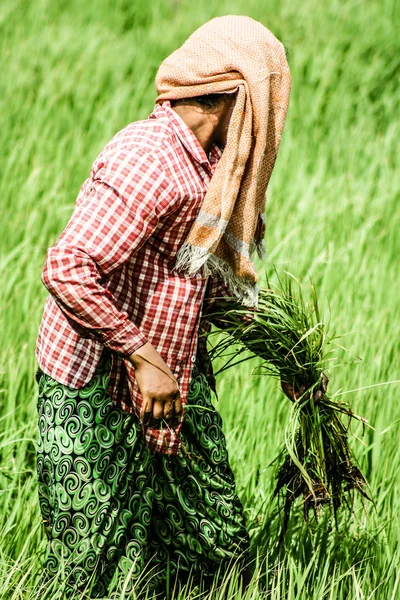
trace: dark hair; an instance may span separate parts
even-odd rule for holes
[[[221,103],[225,101],[227,94],[221,93],[213,93],[215,94],[210,94],[199,96],[192,98],[192,100],[204,108],[210,110],[218,107]]]
[[[217,108],[225,101],[228,94],[224,93],[213,93],[194,97],[186,98],[179,100],[172,100],[171,105],[173,106],[181,104],[192,104],[194,103],[206,110],[212,110]]]

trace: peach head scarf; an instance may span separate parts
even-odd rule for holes
[[[236,101],[229,126],[226,146],[209,185],[200,210],[185,242],[178,252],[176,267],[191,275],[200,270],[223,279],[244,305],[256,306],[258,293],[257,276],[251,257],[256,248],[262,257],[264,229],[265,193],[276,158],[289,102],[291,79],[284,48],[274,35],[259,22],[244,16],[225,16],[212,19],[194,32],[181,47],[163,61],[156,76],[157,102],[187,98],[208,94],[237,92]]]

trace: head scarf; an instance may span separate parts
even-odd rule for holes
[[[275,162],[289,102],[291,79],[284,48],[274,35],[259,22],[244,16],[224,16],[209,21],[193,33],[182,46],[163,61],[156,76],[157,102],[187,98],[208,94],[237,92],[236,101],[229,125],[226,146],[209,185],[200,210],[185,242],[178,252],[176,267],[192,274],[203,268],[205,273],[222,278],[237,297],[246,305],[256,306],[258,293],[256,272],[251,257],[256,248],[261,256],[264,232],[265,193]]]

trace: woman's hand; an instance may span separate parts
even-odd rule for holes
[[[298,390],[291,384],[281,381],[281,385],[282,389],[288,398],[293,402],[299,399],[303,395],[306,390],[305,386],[301,386]],[[323,372],[321,375],[321,383],[318,389],[314,390],[313,397],[314,404],[318,404],[322,397],[326,394],[327,386],[329,381],[326,375]],[[309,393],[305,397],[306,400],[310,397]]]
[[[180,392],[174,375],[155,348],[148,342],[131,355],[129,359],[135,369],[135,376],[141,393],[143,397],[142,421],[145,426],[159,426],[162,419],[171,424],[180,418],[182,411],[182,404]]]

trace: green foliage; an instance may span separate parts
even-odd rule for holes
[[[110,1],[2,0],[0,7],[1,74],[0,78],[1,146],[0,177],[0,454],[0,597],[9,600],[46,598],[36,587],[44,543],[38,507],[35,472],[36,402],[34,345],[46,292],[39,281],[46,250],[56,239],[72,212],[74,201],[94,159],[111,136],[129,122],[148,116],[155,96],[153,81],[159,62],[203,22],[218,14],[247,14],[264,22],[291,49],[290,64],[293,76],[293,92],[281,148],[268,193],[266,237],[269,261],[304,278],[309,273],[318,289],[323,310],[329,303],[337,332],[352,332],[343,342],[352,354],[363,358],[362,364],[344,364],[331,378],[333,394],[399,378],[400,302],[397,279],[400,245],[399,178],[400,100],[398,91],[400,4],[394,0],[304,2],[261,0],[197,0]],[[273,508],[274,466],[268,467],[280,446],[288,410],[274,378],[254,375],[248,362],[219,376],[219,407],[223,416],[232,465],[250,525],[260,581],[239,597],[297,600],[396,600],[400,587],[398,467],[400,463],[398,389],[396,385],[373,388],[346,396],[357,414],[366,414],[374,428],[362,432],[362,423],[355,429],[357,454],[376,503],[363,510],[355,504],[356,517],[339,518],[338,528],[328,533],[327,522],[305,526],[301,519],[290,519],[284,556],[276,546],[281,521]],[[63,597],[57,581],[47,598]],[[226,586],[237,586],[237,577],[232,575]]]
[[[278,282],[274,286],[267,277],[267,287],[260,290],[258,310],[250,312],[232,299],[217,301],[207,316],[211,322],[216,323],[222,331],[216,344],[211,349],[210,356],[212,360],[225,359],[221,372],[255,356],[260,357],[263,361],[258,370],[279,378],[283,384],[289,384],[299,397],[291,411],[288,425],[285,429],[285,445],[279,456],[280,465],[276,475],[276,486],[274,495],[284,495],[284,506],[281,539],[284,539],[292,507],[297,498],[302,497],[304,517],[308,523],[310,508],[317,514],[324,505],[332,506],[337,524],[338,510],[343,503],[349,506],[345,493],[356,490],[368,498],[365,488],[366,482],[350,450],[348,439],[349,432],[342,420],[343,414],[352,419],[366,420],[354,415],[349,405],[326,394],[314,395],[320,387],[324,368],[328,367],[328,358],[332,353],[332,338],[327,337],[324,323],[321,318],[315,288],[311,284],[312,296],[310,301],[306,301],[300,284],[294,285],[294,276],[277,274]],[[240,346],[231,346],[234,341]]]
[[[322,370],[328,359],[330,339],[326,337],[325,326],[320,317],[318,303],[314,288],[312,301],[306,302],[301,287],[298,282],[294,290],[294,278],[288,274],[282,277],[277,273],[278,283],[273,285],[267,277],[267,287],[260,290],[258,309],[253,312],[229,299],[216,302],[208,316],[212,322],[216,322],[225,335],[212,349],[210,354],[212,359],[231,356],[219,372],[238,363],[231,360],[249,351],[243,360],[249,359],[253,354],[263,359],[262,369],[273,376],[277,376],[284,382],[292,385],[298,390],[303,387],[307,390],[319,384]],[[240,346],[232,351],[232,340],[239,342]]]

